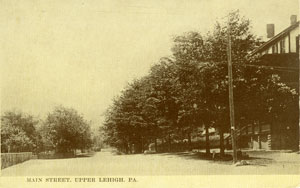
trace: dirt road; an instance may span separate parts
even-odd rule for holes
[[[43,159],[34,159],[2,170],[2,176],[67,176],[73,176],[92,175],[99,176],[122,175],[206,175],[210,174],[215,175],[219,175],[264,174],[300,174],[300,155],[296,153],[268,153],[256,154],[257,159],[250,161],[253,165],[241,166],[237,167],[228,162],[222,162],[203,160],[191,153],[161,154],[151,154],[115,155],[108,151],[104,152],[99,152],[91,157],[87,157],[64,159],[53,159],[49,160]]]

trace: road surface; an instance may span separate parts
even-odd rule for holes
[[[260,154],[266,159],[255,159],[256,162],[250,161],[253,165],[241,166],[235,166],[228,162],[218,162],[205,160],[197,158],[194,154],[190,153],[162,154],[143,154],[121,155],[115,155],[108,151],[104,152],[99,152],[91,157],[87,157],[63,159],[34,159],[6,168],[1,171],[1,176],[84,176],[91,175],[96,176],[127,175],[205,175],[209,174],[216,175],[265,174],[300,174],[300,154],[294,153],[274,153]]]

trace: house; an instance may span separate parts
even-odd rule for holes
[[[267,36],[269,40],[256,49],[250,54],[253,56],[259,56],[261,60],[260,65],[272,67],[274,69],[274,73],[279,75],[282,81],[298,91],[299,91],[299,35],[299,22],[296,15],[292,15],[290,19],[290,26],[281,32],[275,35],[275,24],[267,24]]]
[[[291,19],[291,23],[289,27],[284,30],[276,35],[275,34],[275,25],[273,24],[267,24],[267,36],[269,40],[256,49],[250,54],[254,55],[257,54],[261,55],[270,54],[299,54],[299,21],[297,21],[297,17],[296,15],[292,15],[290,19]]]
[[[285,29],[281,32],[275,35],[275,24],[267,24],[267,36],[269,40],[261,45],[250,54],[253,56],[257,56],[260,58],[259,65],[262,66],[273,69],[274,73],[279,75],[282,81],[299,92],[299,22],[296,15],[292,15],[290,18],[290,26]],[[282,115],[276,120],[266,117],[264,122],[254,122],[242,127],[241,126],[237,136],[241,138],[238,143],[241,148],[281,150],[299,150],[299,112],[300,100],[299,105],[295,104],[296,107]]]

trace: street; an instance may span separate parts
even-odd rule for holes
[[[99,176],[122,175],[239,175],[243,174],[247,175],[251,174],[256,175],[265,174],[263,175],[282,174],[300,174],[300,155],[296,153],[272,152],[254,152],[249,155],[254,158],[249,161],[250,165],[242,166],[233,166],[230,161],[226,162],[212,161],[200,159],[193,153],[189,153],[185,152],[177,153],[149,154],[115,155],[108,151],[96,153],[93,157],[86,157],[63,159],[34,159],[6,168],[1,171],[2,176],[77,176],[88,175]]]

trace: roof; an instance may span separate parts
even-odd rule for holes
[[[255,55],[255,54],[260,52],[271,46],[273,43],[279,40],[285,36],[288,35],[289,32],[294,29],[298,27],[299,27],[299,25],[300,21],[296,22],[295,24],[291,25],[287,28],[272,38],[268,41],[266,42],[262,45],[257,48],[253,51],[252,51],[250,55]]]

